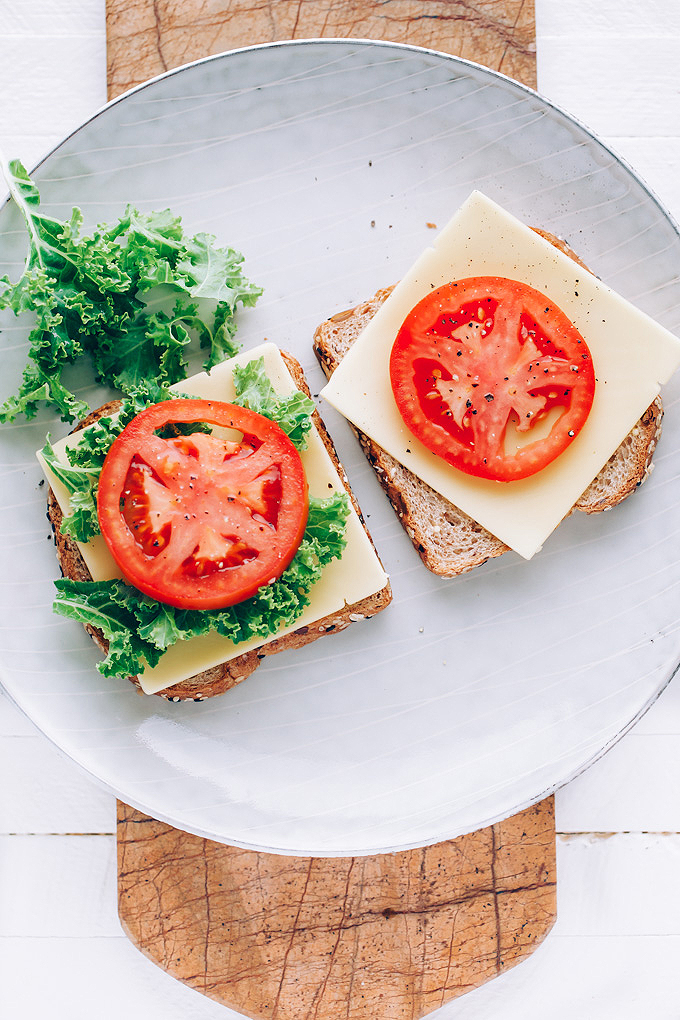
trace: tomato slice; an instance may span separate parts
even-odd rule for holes
[[[477,277],[451,282],[432,291],[411,310],[397,336],[390,356],[390,379],[397,407],[407,427],[427,448],[457,468],[471,475],[503,481],[523,479],[543,469],[566,449],[584,425],[594,400],[595,379],[592,358],[584,338],[563,312],[542,293],[520,282],[498,277]]]
[[[231,404],[195,399],[175,399],[150,406],[134,418],[113,442],[102,469],[98,490],[98,517],[105,542],[126,579],[139,590],[161,602],[188,609],[220,608],[241,602],[281,574],[293,558],[303,536],[308,516],[308,487],[301,459],[291,441],[276,423],[252,411]],[[219,427],[217,431],[182,434],[180,426],[196,422]]]

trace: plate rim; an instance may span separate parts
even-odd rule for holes
[[[107,101],[69,132],[32,166],[31,175],[57,152],[59,148],[85,127],[97,119],[110,108],[153,85],[197,67],[246,53],[294,47],[299,48],[310,46],[333,47],[339,45],[348,45],[426,54],[462,67],[473,69],[537,99],[589,135],[591,140],[623,167],[647,193],[670,224],[680,240],[680,224],[653,190],[626,159],[607,143],[582,120],[535,89],[495,69],[469,59],[432,48],[419,46],[414,44],[367,38],[337,37],[314,37],[302,39],[278,40],[225,50],[186,62],[151,77]],[[0,209],[4,207],[11,199],[8,194]]]

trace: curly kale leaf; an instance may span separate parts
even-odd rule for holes
[[[233,376],[237,394],[236,403],[275,421],[288,436],[298,449],[305,449],[307,444],[306,437],[313,425],[312,416],[315,406],[312,400],[299,390],[295,390],[292,394],[283,396],[277,394],[265,371],[264,360],[261,356],[241,366],[234,365]]]
[[[69,495],[70,512],[64,515],[61,525],[62,532],[77,541],[85,543],[100,532],[96,505],[99,476],[109,449],[115,439],[132,419],[147,405],[166,399],[171,396],[166,389],[154,383],[142,387],[122,401],[115,413],[102,417],[76,435],[77,441],[67,449],[68,463],[57,457],[48,436],[41,453],[47,465],[55,476],[65,487]]]
[[[56,581],[57,595],[54,606],[57,613],[101,630],[109,643],[108,657],[97,666],[105,676],[133,676],[157,664],[163,652],[177,641],[215,631],[236,643],[254,637],[268,638],[294,623],[309,603],[311,590],[327,564],[341,555],[345,543],[344,530],[350,506],[346,494],[335,494],[327,499],[311,499],[307,528],[294,559],[277,580],[261,588],[250,598],[236,605],[219,610],[182,610],[154,601],[121,581],[81,582],[64,579]]]
[[[150,379],[171,385],[187,376],[186,352],[194,333],[208,353],[204,364],[207,369],[237,352],[235,314],[238,305],[252,306],[262,292],[242,275],[243,257],[235,250],[218,246],[211,234],[186,235],[179,218],[168,211],[142,213],[129,206],[116,223],[100,226],[89,236],[81,236],[82,214],[76,208],[66,223],[42,213],[38,190],[19,160],[2,166],[13,201],[22,213],[28,236],[28,251],[22,276],[14,283],[7,277],[0,278],[0,308],[8,308],[16,314],[33,313],[36,325],[30,330],[28,363],[17,393],[0,406],[0,421],[13,421],[20,413],[31,419],[42,402],[55,407],[66,422],[82,416],[89,408],[69,391],[61,376],[66,366],[91,356],[97,380],[127,394]],[[170,290],[176,297],[173,313],[148,311],[145,296],[160,286]]]

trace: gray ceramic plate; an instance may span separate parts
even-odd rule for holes
[[[422,567],[343,420],[323,409],[394,587],[394,604],[376,619],[267,662],[243,686],[212,702],[178,705],[138,696],[127,682],[106,681],[95,671],[96,652],[78,625],[52,616],[50,607],[56,570],[33,453],[49,428],[57,436],[65,428],[50,417],[1,429],[0,636],[3,682],[8,692],[53,742],[125,801],[179,827],[234,844],[301,854],[360,854],[439,841],[514,813],[563,784],[606,750],[658,696],[680,659],[678,480],[680,432],[677,379],[666,389],[666,423],[651,480],[611,514],[570,517],[529,564],[510,554],[458,580],[441,581]],[[144,209],[172,206],[193,230],[207,229],[245,253],[249,275],[266,287],[259,306],[242,315],[240,336],[247,347],[267,337],[297,354],[317,390],[322,380],[310,347],[316,323],[396,280],[433,236],[426,224],[444,222],[475,187],[523,219],[568,237],[599,276],[672,330],[680,325],[680,239],[669,217],[631,171],[581,126],[531,92],[487,70],[441,54],[394,45],[339,41],[314,41],[258,47],[214,57],[165,75],[109,105],[55,150],[36,172],[47,209],[63,217],[78,203],[89,226],[115,216],[130,201]],[[25,354],[25,328],[6,319],[2,345],[4,392],[17,381]],[[17,275],[22,257],[18,217],[6,206],[0,213],[2,271]]]

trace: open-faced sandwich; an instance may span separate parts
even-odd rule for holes
[[[81,421],[75,433],[38,453],[50,483],[47,503],[63,577],[57,584],[56,611],[82,623],[107,656],[97,666],[104,675],[131,678],[141,690],[174,700],[202,700],[223,692],[248,676],[266,655],[302,645],[380,612],[391,600],[390,588],[330,439],[314,407],[299,364],[269,343],[243,356],[234,341],[237,305],[252,306],[262,292],[243,275],[243,256],[204,232],[191,236],[171,210],[142,213],[129,205],[116,221],[81,235],[82,214],[76,208],[65,223],[42,211],[38,190],[19,161],[1,166],[13,200],[26,222],[28,251],[19,280],[0,279],[0,307],[31,313],[26,366],[19,387],[0,407],[0,420],[31,419],[44,404],[56,409],[64,421]],[[70,385],[75,362],[123,397],[92,412]],[[205,349],[204,372],[186,379],[189,347]]]
[[[374,297],[325,321],[315,330],[314,349],[329,382],[321,394],[349,419],[400,520],[427,568],[444,577],[459,575],[512,548],[529,559],[572,508],[591,513],[609,509],[629,495],[647,476],[661,427],[662,410],[659,389],[680,362],[680,341],[600,283],[566,244],[541,230],[530,230],[484,196],[474,193],[398,286],[380,290]]]
[[[83,428],[41,454],[51,486],[47,503],[64,580],[57,582],[56,611],[82,622],[108,657],[99,666],[106,675],[127,676],[142,690],[174,700],[201,700],[222,693],[250,675],[266,655],[295,648],[375,615],[391,602],[390,588],[330,438],[312,402],[300,365],[270,343],[181,383],[182,395],[137,410],[129,402],[108,404],[83,422]]]

